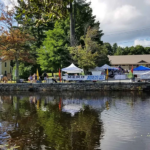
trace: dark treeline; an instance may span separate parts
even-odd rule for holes
[[[104,43],[105,47],[107,48],[108,54],[109,55],[139,55],[150,54],[150,47],[144,47],[140,45],[128,47],[122,47],[118,46],[115,42],[112,46],[110,43]]]

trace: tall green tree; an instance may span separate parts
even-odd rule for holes
[[[24,21],[29,21],[31,14],[34,15],[39,15],[39,18],[35,20],[37,26],[38,25],[47,22],[49,22],[55,19],[59,19],[65,17],[67,13],[67,5],[74,0],[62,0],[64,1],[58,0],[26,0],[18,0],[23,3],[23,7],[21,7],[21,9],[19,5],[18,9],[20,8],[20,14],[17,15],[24,15]]]
[[[94,40],[98,42],[99,44],[103,44],[102,40],[101,42],[101,36],[102,38],[103,34],[102,30],[100,30],[100,22],[96,21],[96,16],[93,16],[93,11],[91,7],[90,8],[91,3],[88,3],[84,0],[79,0],[77,4],[76,2],[76,18],[75,27],[76,39],[79,40],[81,36],[86,35],[87,31],[89,27],[93,28],[94,27],[99,28],[98,33],[97,31],[97,35],[98,36],[94,37]]]
[[[67,11],[68,9],[68,13],[66,13],[64,18],[62,19],[60,18],[61,22],[62,20],[68,23],[66,24],[67,28],[67,35],[70,40],[70,45],[76,45],[79,44],[80,40],[80,37],[86,34],[87,29],[89,26],[93,27],[95,26],[100,27],[100,23],[94,19],[97,17],[92,15],[92,8],[90,7],[90,3],[88,3],[84,0],[73,0],[75,1],[70,0],[68,4],[69,8],[66,8]],[[20,0],[18,0],[19,5],[20,6],[16,7],[17,11],[17,15],[16,16],[17,20],[21,27],[26,28],[29,30],[30,28],[31,33],[34,35],[37,40],[37,45],[39,48],[42,42],[45,37],[45,31],[50,30],[48,29],[52,30],[54,26],[54,22],[59,20],[54,19],[50,19],[47,17],[46,16],[45,21],[41,21],[40,25],[39,23],[38,25],[37,22],[41,17],[41,16],[40,12],[34,13],[30,13],[26,15],[26,22],[25,19],[25,14],[26,14],[23,10],[27,7],[25,2]],[[101,38],[103,34],[101,29],[100,31],[99,29],[99,35],[94,39],[96,40],[102,44]],[[48,13],[43,11],[42,13],[44,14]],[[73,43],[71,44],[71,39],[73,39]],[[31,3],[30,6],[32,6]]]
[[[145,53],[145,48],[143,46],[139,45],[135,46],[135,53],[138,54],[145,54],[146,52]]]
[[[38,64],[40,64],[42,70],[52,71],[58,71],[58,69],[69,64],[70,64],[70,57],[68,49],[67,50],[68,44],[68,40],[65,34],[64,29],[63,31],[60,27],[59,29],[59,23],[61,22],[56,22],[55,25],[54,29],[46,32],[47,37],[44,41],[41,47],[37,50],[38,56],[37,60]]]
[[[150,47],[145,47],[145,54],[150,54]]]
[[[107,54],[109,55],[113,55],[114,54],[113,49],[110,43],[104,43],[104,45],[107,49]]]
[[[81,36],[86,34],[86,32],[89,26],[93,27],[95,26],[99,27],[100,25],[101,24],[97,21],[95,21],[96,16],[93,16],[92,13],[92,8],[90,6],[91,3],[88,3],[84,0],[74,0],[73,3],[70,3],[69,14],[70,12],[70,45],[72,46],[76,46]],[[99,30],[99,33],[95,39],[96,40],[102,44],[101,37],[103,35],[102,30]]]
[[[28,21],[24,21],[25,17],[25,14],[22,14],[23,9],[26,7],[26,3],[24,1],[20,0],[18,0],[18,2],[19,6],[16,7],[16,11],[15,18],[18,23],[18,27],[16,28],[20,28],[20,29],[28,31],[30,34],[34,36],[36,40],[34,45],[36,45],[32,48],[40,47],[43,41],[46,37],[45,31],[47,31],[51,29],[51,31],[54,27],[54,22],[52,21],[47,22],[38,24],[36,24],[36,22],[39,18],[40,20],[41,14],[39,13],[33,14],[35,13],[28,14],[28,16],[26,16],[27,20]]]
[[[118,46],[117,43],[114,43],[112,48],[113,50],[114,55],[115,54],[117,50]]]
[[[70,50],[74,60],[77,62],[80,67],[84,68],[85,71],[89,69],[103,64],[109,62],[106,55],[107,54],[107,50],[104,46],[100,45],[96,40],[95,42],[95,37],[97,36],[98,32],[98,28],[91,28],[89,27],[87,31],[87,32],[86,36],[81,37],[85,44],[84,46],[80,45],[80,46],[71,47]]]
[[[122,55],[123,53],[123,48],[119,46],[119,48],[118,46],[115,54],[116,55]]]

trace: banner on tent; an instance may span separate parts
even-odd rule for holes
[[[80,80],[84,81],[82,80],[95,81],[101,81],[105,80],[105,75],[89,75],[85,76],[81,75],[74,76],[68,75],[69,76],[64,76],[63,79],[66,80],[78,80],[82,81]]]
[[[141,75],[140,78],[143,79],[150,79],[150,74],[143,74],[145,75]]]

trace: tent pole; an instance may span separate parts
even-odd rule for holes
[[[61,71],[61,78],[63,84],[62,72],[62,69]]]

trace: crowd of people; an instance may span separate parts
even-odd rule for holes
[[[47,73],[45,71],[41,76],[37,76],[37,74],[35,72],[34,74],[29,76],[28,78],[28,82],[29,81],[32,83],[36,83],[37,81],[41,82],[43,79],[45,82],[48,77]]]
[[[121,66],[118,67],[119,68],[119,70],[109,70],[109,75],[108,75],[110,78],[114,78],[115,75],[122,75],[122,74],[128,74],[129,73],[129,70],[125,69],[122,68]],[[106,72],[106,71],[105,72]],[[105,73],[106,74],[106,73]]]

